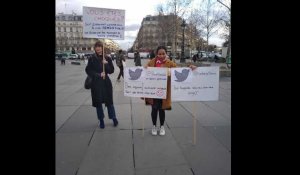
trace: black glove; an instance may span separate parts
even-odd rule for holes
[[[101,75],[101,73],[95,73],[94,77],[97,79],[102,78]]]

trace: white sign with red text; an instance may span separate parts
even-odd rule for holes
[[[115,9],[100,8],[90,7],[83,7],[83,38],[104,38],[120,40],[124,40],[125,22],[125,10]]]
[[[167,81],[167,68],[161,68],[149,67],[146,69],[142,67],[125,67],[124,70],[124,96],[135,97],[157,98],[158,99],[166,99]]]

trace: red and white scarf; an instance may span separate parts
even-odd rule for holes
[[[155,62],[155,67],[161,67],[161,65],[165,63],[165,60],[160,58],[156,57]]]

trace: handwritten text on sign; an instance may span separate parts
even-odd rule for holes
[[[166,99],[167,79],[167,68],[159,68],[149,67],[146,69],[142,67],[125,67],[124,72],[124,96],[137,97],[144,97],[151,98]]]
[[[172,101],[217,101],[219,97],[219,67],[199,67],[192,71],[190,68],[171,68],[171,97]]]
[[[83,37],[86,38],[107,38],[112,39],[123,40],[124,39],[125,23],[125,10],[111,9],[101,8],[87,7],[83,7]]]

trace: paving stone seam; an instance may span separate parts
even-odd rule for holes
[[[131,122],[131,127],[132,141],[132,148],[133,152],[132,150],[133,156],[133,162],[134,168],[133,166],[134,170],[134,175],[136,174],[136,170],[135,155],[135,151],[134,147],[135,149],[134,145],[135,147],[134,142],[134,134],[133,130],[134,132],[133,125],[133,116],[132,112],[133,114],[132,109],[132,100],[130,97],[130,108]]]
[[[56,105],[56,107],[60,107],[69,106],[92,106],[90,105]]]
[[[65,99],[69,98],[69,97],[74,95],[78,90],[74,91],[76,92],[70,93],[71,94],[67,96],[60,101],[63,102],[65,101]],[[68,88],[67,84],[66,87],[64,89]],[[58,93],[60,93],[59,91]],[[57,93],[57,92],[56,91],[56,93]]]
[[[159,169],[170,168],[171,167],[184,166],[185,165],[189,167],[190,166],[186,163],[178,163],[180,164],[165,165],[157,166],[142,168],[136,168],[135,170],[137,171],[144,170]]]
[[[191,171],[193,175],[195,175],[193,168],[190,168]]]
[[[96,130],[96,128],[95,128],[90,139],[88,143],[88,147],[89,146],[93,138],[94,134]]]
[[[225,120],[229,120],[231,123],[231,120],[229,119],[221,113],[212,108],[209,104],[203,103],[203,104],[214,111],[222,116]],[[225,103],[226,103],[226,102],[225,101]]]
[[[189,162],[183,151],[183,150],[180,145],[179,143],[174,136],[171,128],[168,124],[167,122],[166,124],[167,126],[170,131],[172,137],[176,143],[179,149],[185,160],[186,163],[187,161],[187,165],[191,170],[192,168],[192,166]]]
[[[71,117],[67,117],[69,118],[60,126],[56,132],[56,135],[60,130],[65,124],[66,123],[72,118],[74,113],[78,111],[81,106],[82,105],[76,105],[79,106],[70,116]]]
[[[228,152],[232,152],[227,148],[228,147],[221,142],[223,141],[221,141],[211,132],[203,125],[196,119],[196,121],[200,127],[201,127],[214,137],[217,141],[217,142],[223,146],[224,146],[224,147]],[[185,110],[191,115],[193,116],[193,114],[189,111],[181,104],[180,103],[178,104],[184,108],[184,110]],[[170,130],[172,134],[172,130],[170,128]],[[224,126],[229,126],[227,125],[221,125]]]

